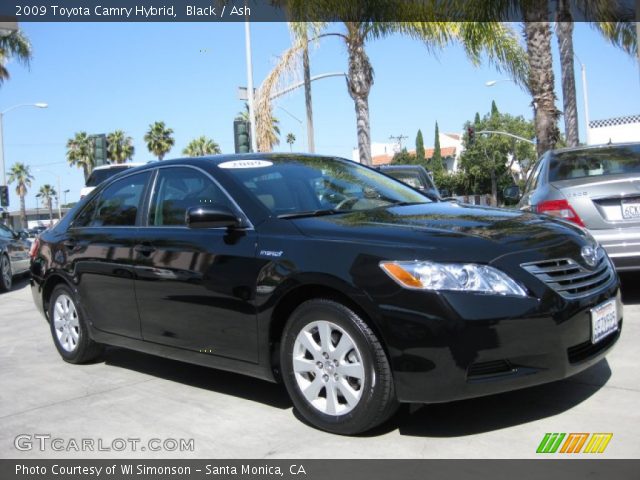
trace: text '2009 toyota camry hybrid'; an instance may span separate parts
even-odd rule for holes
[[[333,433],[350,434],[366,431],[390,418],[400,403],[433,403],[482,396],[558,380],[581,371],[602,359],[620,336],[623,313],[618,278],[607,255],[586,230],[561,220],[517,211],[433,201],[395,179],[351,161],[311,155],[249,154],[156,162],[121,173],[100,185],[54,227],[41,235],[32,248],[32,292],[36,304],[48,320],[55,345],[64,360],[77,364],[97,358],[103,345],[113,345],[284,383],[296,409],[311,424]]]

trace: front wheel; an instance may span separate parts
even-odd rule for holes
[[[12,273],[11,264],[8,256],[4,254],[0,254],[0,291],[10,291],[12,284]]]
[[[281,350],[281,360],[284,382],[295,407],[306,420],[313,425],[329,432],[348,435],[364,432],[387,420],[397,409],[393,380],[389,363],[381,344],[369,326],[355,313],[344,305],[330,300],[317,299],[305,302],[294,311],[285,328]]]
[[[96,343],[90,338],[86,324],[78,305],[76,294],[67,286],[62,284],[55,287],[49,300],[49,317],[52,336],[58,352],[65,361],[76,364],[85,363],[97,358],[102,353],[102,346]]]

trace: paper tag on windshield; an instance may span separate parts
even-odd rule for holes
[[[235,160],[233,161],[229,161],[218,164],[218,168],[231,169],[256,168],[261,168],[273,166],[273,162],[262,160]]]

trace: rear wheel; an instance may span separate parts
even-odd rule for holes
[[[98,357],[102,352],[102,347],[90,338],[85,321],[78,306],[76,296],[67,285],[57,285],[53,291],[49,303],[49,317],[52,336],[56,347],[59,353],[65,361],[76,364],[88,362]]]
[[[0,257],[0,291],[10,291],[12,284],[12,273],[11,264],[9,259],[7,255],[3,254]]]
[[[281,360],[284,382],[296,408],[307,421],[320,429],[339,434],[357,434],[373,428],[386,420],[395,412],[397,405],[391,371],[386,355],[378,339],[368,326],[359,316],[342,304],[333,301],[317,299],[308,301],[297,308],[291,316],[285,328],[281,351]]]

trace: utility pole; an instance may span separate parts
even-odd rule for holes
[[[401,134],[397,136],[390,135],[389,138],[391,140],[395,140],[395,142],[398,146],[400,152],[402,149],[402,144],[403,140],[408,139],[408,137]]]
[[[250,128],[250,137],[252,149],[253,152],[257,152],[256,124],[255,113],[254,97],[253,78],[252,63],[251,46],[250,25],[248,20],[245,20],[245,41],[246,53],[247,75],[247,88],[249,112]]]

